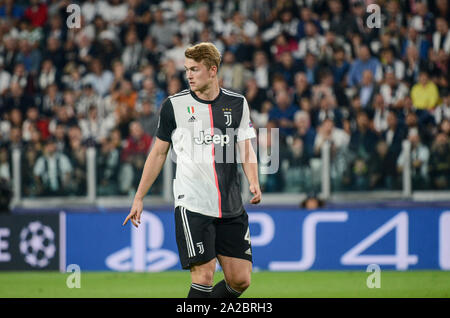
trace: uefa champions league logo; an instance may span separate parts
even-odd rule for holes
[[[43,268],[47,266],[52,258],[55,256],[56,248],[54,241],[55,239],[55,235],[53,231],[49,226],[45,225],[38,221],[30,222],[27,227],[23,228],[20,234],[20,252],[24,255],[26,263],[33,267],[39,268]]]

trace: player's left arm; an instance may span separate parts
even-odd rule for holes
[[[261,200],[262,195],[261,193],[258,176],[258,168],[257,157],[255,152],[251,143],[251,139],[245,139],[245,140],[238,142],[239,151],[243,169],[249,183],[250,184],[249,189],[253,196],[249,203],[258,204]]]

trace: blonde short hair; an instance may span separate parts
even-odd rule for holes
[[[220,53],[215,45],[209,42],[203,42],[195,45],[186,49],[185,53],[185,57],[192,59],[197,62],[202,62],[209,70],[212,66],[216,66],[218,70],[221,61],[221,57]]]

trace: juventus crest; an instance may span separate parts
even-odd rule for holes
[[[230,126],[232,122],[232,115],[231,111],[225,111],[224,114],[225,118],[225,122],[226,126]]]

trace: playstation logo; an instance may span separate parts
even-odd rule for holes
[[[131,245],[113,253],[106,258],[105,263],[109,269],[119,271],[152,272],[164,271],[171,268],[177,264],[179,259],[177,254],[170,250],[161,248],[164,240],[164,228],[160,219],[154,214],[144,210],[141,216],[141,223],[139,228],[131,227]]]

